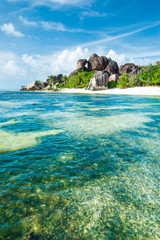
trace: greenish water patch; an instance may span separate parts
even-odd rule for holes
[[[3,103],[0,107],[0,205],[0,240],[13,239],[20,240],[24,239],[55,240],[73,239],[92,240],[143,239],[151,240],[160,239],[159,225],[160,217],[159,213],[160,205],[159,177],[160,143],[160,97],[82,95],[55,93],[51,94],[37,93],[7,92],[0,92],[0,97]]]
[[[38,144],[41,142],[40,137],[57,134],[62,131],[58,130],[54,130],[38,132],[17,133],[13,133],[0,130],[0,152],[14,151],[17,150],[33,146]]]

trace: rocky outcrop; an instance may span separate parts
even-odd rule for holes
[[[55,76],[56,80],[60,82],[64,81],[63,80],[63,74],[59,74]]]
[[[105,56],[101,56],[101,57],[96,54],[92,54],[89,59],[88,62],[90,63],[89,65],[90,71],[94,71],[95,70],[100,71],[105,69],[109,61],[108,60]]]
[[[21,88],[21,91],[33,91],[48,90],[57,91],[59,90],[58,86],[60,83],[61,82],[57,82],[57,83],[53,85],[48,83],[48,82],[35,81],[31,83],[26,86]]]
[[[99,56],[95,53],[90,56],[88,60],[86,59],[79,59],[77,62],[77,69],[70,73],[69,77],[76,76],[78,71],[82,70],[85,72],[89,72],[94,71],[96,72],[90,80],[89,84],[86,85],[86,89],[93,90],[98,90],[107,89],[109,84],[109,87],[117,85],[113,83],[113,82],[117,83],[120,76],[126,73],[135,78],[136,78],[137,74],[138,74],[142,72],[147,68],[141,69],[139,67],[132,63],[127,63],[123,65],[121,65],[119,69],[117,62],[111,59],[104,56]],[[66,85],[67,87],[67,77],[62,74],[59,74],[55,76],[50,75],[46,81],[47,82],[35,81],[21,89],[23,91],[45,90],[47,90],[56,91],[60,89],[58,87],[60,83],[61,87]],[[88,74],[84,74],[85,77]],[[74,78],[70,80],[74,81]],[[82,80],[81,78],[80,81]]]
[[[108,80],[109,82],[114,81],[116,84],[119,77],[118,74],[113,74],[111,75],[110,76]]]
[[[74,76],[78,75],[77,74],[77,71],[80,70],[84,70],[82,71],[88,72],[92,71],[91,67],[91,63],[85,59],[79,59],[77,62],[77,66],[76,70],[75,70],[69,74],[68,78]]]
[[[88,60],[87,62],[87,59],[79,59],[77,62],[77,69],[70,73],[69,77],[74,76],[76,76],[78,70],[81,70],[89,72],[94,71],[105,71],[109,73],[110,75],[114,74],[118,74],[119,72],[119,68],[117,62],[116,62],[111,59],[104,56],[97,56],[99,55],[95,54],[96,53],[92,54]]]
[[[105,72],[106,70],[109,74],[113,75],[111,74],[118,74],[119,72],[119,68],[117,62],[114,61],[110,59],[109,60],[108,58],[109,62],[106,68],[105,67]]]
[[[59,90],[58,86],[60,83],[59,82],[55,84],[51,89],[53,91],[58,91]]]
[[[84,68],[88,61],[85,59],[79,59],[77,62],[77,69]]]
[[[69,74],[68,78],[74,76],[78,75],[77,74],[78,69],[79,70],[83,70],[83,68],[79,68],[70,73],[70,76]]]
[[[29,91],[40,90],[44,87],[44,83],[40,81],[33,81],[33,82],[29,84],[21,89],[23,91]]]
[[[95,91],[96,90],[103,90],[108,88],[108,84],[109,74],[107,72],[103,71],[97,71],[92,77],[89,83],[86,87],[87,90]]]
[[[58,86],[60,83],[59,82],[57,83],[56,84],[52,86],[53,85],[49,85],[45,88],[42,90],[46,90],[57,91],[59,90]]]
[[[63,82],[63,74],[59,74],[55,76],[52,76],[48,79],[47,80],[48,83],[56,84],[58,82]]]
[[[120,75],[127,73],[130,74],[133,72],[134,75],[135,71],[137,73],[139,69],[138,66],[134,65],[136,64],[131,63],[127,63],[125,64],[120,66],[119,71]]]

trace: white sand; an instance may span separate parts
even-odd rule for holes
[[[67,93],[78,93],[97,94],[114,94],[131,95],[155,95],[160,96],[160,87],[137,87],[133,88],[129,88],[123,89],[116,88],[104,90],[97,91],[93,91],[82,89],[61,89],[60,92]]]

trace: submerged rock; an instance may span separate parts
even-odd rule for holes
[[[89,83],[86,87],[87,90],[95,91],[96,90],[104,90],[108,88],[108,84],[109,74],[107,72],[103,71],[97,71],[92,77]]]
[[[33,232],[29,233],[29,234],[25,236],[24,240],[44,240],[43,235],[37,234],[36,234]]]

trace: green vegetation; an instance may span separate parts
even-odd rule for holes
[[[49,83],[53,82],[54,78],[54,77],[55,76],[52,75],[48,76],[47,80]]]
[[[115,81],[110,81],[112,82],[108,82],[108,88],[113,88],[117,86],[115,85],[117,85]]]
[[[58,86],[58,88],[64,88],[65,87],[64,83],[60,83]]]
[[[137,85],[141,86],[145,86],[160,85],[160,63],[159,61],[155,64],[157,65],[149,65],[147,69],[141,73],[137,75],[136,79],[137,83]]]
[[[157,65],[151,65],[145,66],[146,69],[135,77],[131,76],[130,78],[129,74],[124,74],[121,76],[117,85],[118,88],[123,88],[139,86],[153,86],[160,85],[160,61],[159,61],[155,64]],[[138,67],[143,70],[144,66]]]
[[[129,78],[129,74],[126,73],[121,76],[117,85],[118,88],[125,88],[129,87],[129,81],[130,83]]]
[[[58,85],[58,88],[65,88],[65,86],[67,79],[67,75],[64,75],[62,79],[63,82],[59,82],[61,83]]]
[[[152,78],[152,81],[153,85],[160,85],[160,69],[157,70],[159,71],[156,71]]]
[[[89,82],[91,78],[95,73],[95,71],[89,72],[85,72],[82,70],[78,70],[76,76],[72,76],[67,79],[65,85],[63,86],[62,87],[69,88],[82,88],[86,86]],[[59,87],[61,87],[61,86],[59,84]]]
[[[67,75],[63,75],[62,81],[63,79],[64,84],[66,84],[67,79]]]
[[[64,87],[67,80],[67,75],[64,75],[61,80],[59,80],[55,77],[57,76],[50,75],[49,77],[48,75],[47,82],[49,82],[49,85],[51,89],[56,83],[60,82],[61,83],[57,86],[60,88],[63,88]]]
[[[135,77],[131,76],[128,75],[130,74],[125,73],[127,74],[123,74],[120,78],[120,80],[117,86],[117,87],[121,88],[132,87],[136,87],[136,81]]]
[[[117,84],[114,81],[108,82],[108,88],[115,88],[113,87],[123,88],[141,86],[152,86],[159,85],[160,87],[160,61],[158,61],[155,66],[151,64],[147,66],[138,66],[140,71],[141,70],[143,71],[135,77],[131,76],[130,75],[126,73],[121,76]],[[57,86],[60,88],[83,88],[89,83],[91,78],[95,73],[95,71],[90,72],[86,72],[82,70],[78,70],[76,73],[76,76],[72,76],[68,78],[66,77],[68,76],[64,75],[59,85]],[[59,81],[53,77],[55,76],[49,75],[47,80],[49,83],[50,87],[51,87]]]

